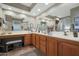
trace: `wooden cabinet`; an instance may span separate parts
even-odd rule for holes
[[[58,48],[57,46],[58,54],[57,52],[58,56],[62,56],[63,51],[62,53],[63,46],[62,45],[62,41],[59,41],[60,39],[58,41]]]
[[[43,55],[47,55],[46,46],[42,45],[40,45],[40,51]]]
[[[44,55],[51,56],[79,56],[79,42],[66,39],[63,39],[55,37],[51,37],[37,34],[31,34],[33,35],[29,34],[26,34],[24,38],[24,45],[31,44],[32,44],[37,48],[38,48],[40,52]],[[32,42],[31,40],[32,38]]]
[[[47,36],[40,35],[40,51],[45,55],[47,55],[47,46],[46,43],[47,45],[46,37]]]
[[[64,56],[79,56],[79,46],[78,46],[73,43],[73,44],[66,42],[61,42],[59,45],[59,55]]]
[[[35,47],[36,41],[36,39],[35,36],[36,38],[35,34],[32,34],[32,43]]]
[[[57,42],[56,38],[48,37],[47,38],[47,55],[50,56],[57,56]]]
[[[24,45],[27,45],[32,44],[31,35],[32,34],[26,34],[24,38]]]
[[[39,39],[40,41],[40,37],[37,33],[36,36],[36,48],[40,49],[39,48],[40,44],[39,41],[40,43]]]

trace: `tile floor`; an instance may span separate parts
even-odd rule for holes
[[[24,47],[17,48],[14,50],[10,51],[7,53],[0,53],[0,56],[42,56],[42,55],[35,47],[31,46],[28,46]]]

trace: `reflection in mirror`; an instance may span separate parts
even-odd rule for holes
[[[2,18],[0,18],[0,30],[2,30]]]
[[[29,31],[29,25],[28,21],[24,22],[22,24],[22,30],[27,31]]]
[[[29,25],[29,29],[31,32],[35,32],[36,30],[36,29],[33,23],[30,23]]]
[[[1,23],[0,21],[0,28],[2,24]]]
[[[15,18],[9,15],[5,15],[5,18],[3,22],[3,26],[4,30],[9,31],[21,31],[23,29],[21,27],[22,19]]]
[[[21,20],[17,19],[13,19],[12,27],[13,25],[12,29],[13,27],[13,31],[21,31],[22,30],[21,27]]]
[[[4,29],[4,30],[8,31],[12,31],[12,16],[8,15],[5,15],[5,19],[3,21],[4,27],[3,25]]]
[[[69,31],[70,33],[71,29],[71,23],[72,25],[71,17],[69,16],[62,18],[61,19],[58,24],[58,28],[57,26],[58,31]]]
[[[39,28],[38,31],[43,33],[47,33],[47,25],[46,21],[42,20],[39,25],[41,25],[37,28]]]

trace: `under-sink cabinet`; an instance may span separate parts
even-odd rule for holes
[[[57,56],[57,42],[56,38],[48,37],[47,38],[47,55],[50,56]]]
[[[79,56],[79,42],[71,40],[66,39],[62,38],[64,39],[61,38],[48,36],[37,34],[33,34],[32,37],[32,41],[34,46],[41,52],[45,55],[50,56]]]
[[[79,42],[69,41],[71,40],[67,41],[60,41],[58,44],[58,55],[61,56],[79,56]]]
[[[32,43],[31,34],[25,34],[24,39],[24,45],[26,46],[27,45],[31,45]]]

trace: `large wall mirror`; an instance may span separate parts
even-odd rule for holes
[[[57,27],[57,31],[69,31],[70,33],[72,26],[71,28],[72,22],[71,17],[69,16],[65,17],[60,19],[58,24]]]
[[[21,31],[22,29],[21,25],[22,21],[22,19],[15,18],[11,16],[7,15],[5,15],[5,19],[3,21],[3,29],[7,31]]]
[[[40,23],[36,25],[39,25],[37,27],[39,32],[40,31],[45,31],[49,32],[54,31],[60,32],[61,30],[61,32],[68,31],[70,32],[72,28],[72,21],[70,16],[65,17],[61,18],[57,17],[52,19],[44,19],[40,20]]]

